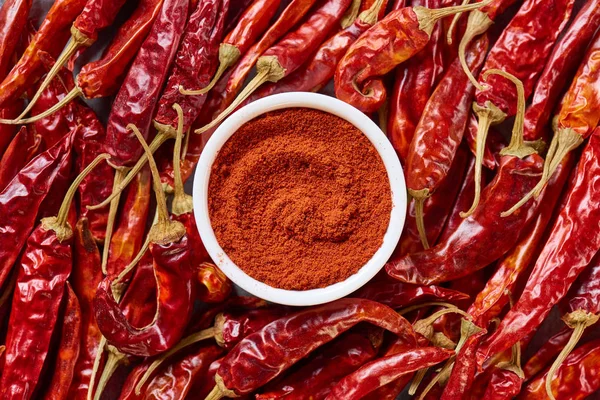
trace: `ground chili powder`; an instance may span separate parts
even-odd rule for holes
[[[209,215],[217,240],[232,261],[252,277],[271,286],[291,290],[304,290],[324,287],[344,280],[359,270],[380,247],[389,223],[392,205],[389,181],[381,158],[370,142],[355,126],[336,116],[316,110],[301,108],[291,108],[266,114],[244,124],[224,145],[213,164],[209,186]]]

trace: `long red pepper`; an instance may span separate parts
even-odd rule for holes
[[[150,241],[150,252],[153,258],[158,291],[156,300],[157,308],[153,321],[143,328],[137,328],[131,325],[120,308],[111,290],[113,278],[105,278],[98,288],[94,302],[96,320],[103,335],[109,343],[116,347],[119,351],[134,355],[147,356],[158,354],[174,346],[182,336],[192,311],[193,301],[190,260],[190,244],[183,225],[169,219],[166,201],[160,182],[156,165],[141,132],[133,125],[129,125],[127,129],[132,129],[147,155],[153,176],[154,188],[158,205],[158,223],[151,228],[149,235]]]
[[[368,322],[388,330],[405,339],[409,344],[416,345],[415,334],[409,322],[386,306],[365,299],[343,299],[326,305],[309,309],[275,321],[267,325],[261,330],[250,335],[243,340],[224,358],[215,378],[217,385],[206,399],[218,399],[228,395],[241,395],[252,392],[277,376],[305,356],[350,328],[360,322]]]
[[[550,119],[551,113],[555,107],[559,96],[570,81],[580,63],[586,48],[600,25],[600,3],[591,1],[585,3],[563,36],[554,48],[536,85],[532,101],[526,112],[524,127],[525,140],[536,140],[545,137],[546,126]]]
[[[395,72],[395,80],[390,103],[389,117],[387,123],[387,134],[403,165],[405,164],[410,144],[417,125],[433,90],[445,68],[442,50],[442,27],[437,24],[432,33],[430,41],[425,48],[408,61],[397,68]],[[410,6],[421,6],[432,9],[441,7],[441,0],[414,0]]]
[[[424,249],[429,248],[423,214],[424,201],[447,179],[457,151],[462,139],[469,114],[469,110],[474,93],[474,87],[463,72],[457,58],[450,67],[425,106],[423,113],[416,128],[408,151],[406,163],[406,172],[408,192],[415,199],[415,216],[416,224]],[[489,43],[486,34],[469,48],[467,64],[474,70],[479,70],[485,58]],[[455,95],[460,92],[460,96]]]
[[[256,61],[257,74],[246,86],[230,105],[208,124],[194,132],[202,133],[216,126],[247,99],[258,88],[266,82],[277,82],[289,75],[299,68],[328,36],[336,24],[340,22],[345,12],[353,0],[329,0],[324,2],[308,16],[306,20],[294,30],[288,34],[275,45],[266,50]]]
[[[0,85],[0,107],[6,106],[23,94],[36,81],[43,75],[43,66],[38,54],[41,49],[56,57],[66,42],[69,34],[68,28],[85,6],[86,0],[58,0],[52,6],[35,36],[18,62]]]
[[[597,111],[597,107],[600,102],[600,32],[597,32],[592,43],[589,47],[584,60],[578,70],[576,77],[562,100],[561,104],[552,124],[554,135],[548,151],[541,180],[531,192],[511,208],[507,213],[514,212],[532,197],[538,197],[561,161],[567,153],[571,152],[593,133],[600,121],[600,115]]]
[[[453,351],[443,349],[434,347],[422,347],[412,349],[373,361],[367,364],[343,379],[334,387],[327,399],[330,400],[338,399],[342,400],[353,399],[357,400],[377,389],[391,382],[405,374],[413,372],[417,370],[433,366],[447,359],[453,355]]]
[[[311,398],[317,400],[325,399],[339,380],[350,374],[367,362],[376,357],[376,350],[370,340],[362,334],[351,332],[342,336],[329,344],[300,368],[286,377],[274,387],[265,392],[256,395],[256,400],[265,400],[285,398],[290,400],[294,399]]]
[[[529,98],[557,39],[570,17],[574,0],[526,0],[518,12],[502,33],[490,51],[482,71],[484,75],[489,69],[500,69],[518,78],[523,85],[525,99]],[[499,76],[488,76],[484,84],[473,81],[477,89],[473,109],[477,119],[471,118],[467,134],[470,146],[477,159],[475,197],[473,204],[463,215],[467,216],[473,213],[479,204],[481,188],[477,183],[482,170],[486,146],[486,141],[490,126],[498,124],[516,114],[517,92],[511,82]],[[489,168],[495,169],[489,150],[486,164]],[[529,57],[521,57],[520,54],[529,54]]]
[[[0,191],[2,191],[19,172],[41,149],[42,141],[40,135],[35,133],[24,125],[13,139],[0,160]]]
[[[600,340],[596,340],[581,346],[568,356],[561,366],[552,382],[552,391],[556,398],[567,400],[584,400],[600,389],[600,376],[598,373],[598,364],[600,361]],[[529,383],[518,397],[519,400],[525,400],[548,399],[545,384],[547,371]]]
[[[66,292],[66,304],[60,332],[61,336],[56,361],[52,369],[52,379],[43,399],[54,400],[66,399],[74,376],[76,364],[80,353],[80,348],[82,336],[82,314],[78,299],[70,285],[67,283],[65,288]]]
[[[209,92],[215,85],[223,75],[226,70],[235,64],[242,55],[246,53],[259,37],[268,27],[270,21],[277,11],[281,3],[281,0],[254,0],[252,4],[243,12],[235,28],[229,32],[219,47],[219,65],[214,75],[208,84],[202,89],[194,92],[198,94],[204,94]]]
[[[53,147],[42,153],[25,166],[0,194],[0,216],[2,214],[0,232],[0,287],[4,284],[27,239],[34,227],[38,210],[44,199],[48,196],[50,188],[56,177],[71,169],[71,149],[76,130],[67,136]]]
[[[600,171],[600,129],[592,135],[584,151],[562,207],[531,275],[518,301],[506,315],[498,328],[484,343],[478,354],[480,363],[491,355],[507,349],[539,326],[550,310],[567,292],[572,283],[588,264],[600,248],[600,237],[592,232],[600,215],[595,205],[600,201],[600,188],[595,177]],[[540,287],[544,288],[543,292],[539,292]],[[581,212],[582,208],[588,211]]]
[[[362,35],[350,48],[338,65],[335,76],[335,91],[338,98],[353,105],[364,112],[373,112],[378,110],[385,100],[387,95],[386,90],[380,78],[401,63],[411,58],[425,47],[430,40],[431,34],[437,21],[447,16],[481,7],[481,4],[476,4],[432,10],[421,7],[406,7],[392,12]]]
[[[0,79],[4,79],[11,65],[12,58],[15,51],[23,30],[26,25],[27,20],[32,3],[32,0],[6,0],[0,10]]]
[[[107,159],[109,155],[102,155],[81,174],[73,182],[63,201],[56,217],[44,218],[30,236],[20,262],[20,268],[13,298],[7,343],[6,360],[2,377],[0,381],[0,392],[5,399],[17,398],[22,399],[31,398],[38,383],[44,362],[49,350],[52,333],[57,322],[59,308],[65,291],[65,285],[72,268],[72,243],[73,235],[72,226],[75,213],[71,204],[77,188],[85,174],[99,163]]]
[[[82,400],[87,397],[94,360],[99,349],[101,334],[95,321],[93,313],[92,304],[96,289],[103,277],[101,269],[101,258],[87,219],[83,217],[77,222],[73,250],[73,270],[70,277],[74,291],[78,298],[81,308],[81,319],[82,323],[81,336],[81,346],[75,367],[73,379],[69,389],[67,398],[75,400]]]

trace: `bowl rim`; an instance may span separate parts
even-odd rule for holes
[[[289,92],[265,97],[241,108],[226,119],[216,130],[207,142],[201,154],[195,174],[193,186],[193,201],[195,218],[199,232],[206,249],[214,262],[231,281],[252,295],[274,303],[293,306],[307,306],[327,303],[351,294],[369,281],[381,270],[392,254],[400,238],[405,221],[407,205],[406,185],[402,168],[398,156],[386,136],[372,120],[356,108],[331,96],[307,92]],[[218,243],[210,222],[208,207],[208,187],[213,164],[221,148],[243,124],[265,113],[286,108],[312,108],[333,114],[349,122],[359,129],[369,140],[378,152],[384,164],[389,179],[392,198],[392,210],[390,216],[390,221],[381,246],[369,261],[361,267],[359,271],[345,280],[323,288],[304,290],[289,290],[272,287],[249,276],[230,259]]]

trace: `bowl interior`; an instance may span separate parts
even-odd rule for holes
[[[212,258],[219,267],[235,284],[255,296],[276,303],[295,306],[304,306],[320,304],[336,300],[349,294],[361,287],[377,274],[392,254],[399,240],[404,224],[407,205],[406,188],[403,171],[396,153],[386,136],[372,120],[355,108],[333,97],[313,93],[294,92],[270,96],[252,103],[240,109],[223,122],[210,138],[202,152],[194,178],[193,194],[196,222],[205,247]],[[343,281],[323,288],[298,291],[275,288],[256,280],[248,275],[235,264],[231,260],[219,245],[211,225],[208,210],[208,189],[212,165],[225,142],[245,123],[266,112],[295,107],[311,108],[330,113],[348,121],[364,133],[380,154],[389,178],[392,198],[392,209],[388,228],[384,236],[382,245],[369,261],[355,274]]]

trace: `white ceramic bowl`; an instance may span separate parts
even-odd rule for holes
[[[209,254],[219,267],[235,284],[255,296],[275,303],[296,306],[305,306],[326,303],[343,297],[355,291],[375,276],[389,259],[399,240],[404,225],[407,205],[406,187],[400,162],[391,144],[385,135],[374,122],[356,108],[333,97],[313,93],[293,92],[270,96],[254,102],[240,109],[223,122],[210,138],[202,152],[194,178],[193,195],[196,221],[202,239]],[[215,160],[220,149],[231,136],[245,123],[264,113],[274,110],[301,107],[321,110],[333,114],[350,122],[365,134],[380,154],[388,174],[392,195],[392,208],[390,222],[381,247],[367,263],[355,274],[343,281],[323,288],[300,291],[286,290],[272,287],[254,279],[233,263],[218,243],[210,222],[208,208],[208,190],[212,164]]]

